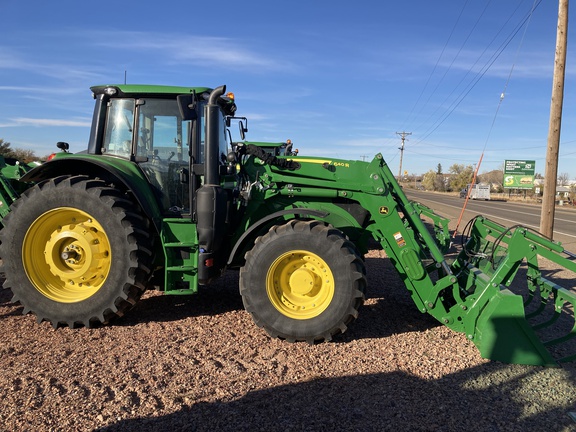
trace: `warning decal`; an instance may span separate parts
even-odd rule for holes
[[[396,242],[399,247],[403,247],[407,244],[406,243],[402,236],[400,232],[398,232],[394,234],[394,237]]]

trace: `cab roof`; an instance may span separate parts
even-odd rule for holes
[[[95,95],[105,93],[106,88],[115,88],[117,92],[116,96],[124,97],[137,96],[141,97],[146,96],[164,96],[197,93],[195,94],[210,93],[213,89],[206,87],[187,87],[175,86],[157,85],[135,84],[110,84],[106,85],[101,85],[93,86],[90,88]]]
[[[156,85],[131,84],[111,84],[107,85],[102,85],[92,86],[91,89],[95,98],[99,95],[107,95],[108,98],[172,98],[176,99],[177,95],[194,94],[200,100],[208,100],[209,96],[213,89],[208,87],[189,87]],[[226,115],[234,115],[237,108],[234,100],[234,96],[231,92],[225,96],[221,96],[218,100],[218,104]]]

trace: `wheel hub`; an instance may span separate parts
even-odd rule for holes
[[[311,293],[314,287],[315,281],[314,273],[305,268],[301,268],[293,272],[289,277],[289,285],[292,293],[303,296],[308,295]]]
[[[32,223],[26,234],[23,245],[23,262],[28,277],[37,290],[47,297],[56,301],[70,303],[85,300],[96,292],[104,282],[110,269],[111,262],[109,241],[101,225],[85,212],[71,208],[58,208],[45,213]],[[37,246],[43,244],[43,249]]]
[[[334,280],[331,270],[324,260],[317,255],[308,251],[295,250],[285,253],[278,257],[270,267],[267,276],[267,291],[269,299],[276,309],[286,316],[296,319],[309,319],[320,315],[331,303],[334,293]]]

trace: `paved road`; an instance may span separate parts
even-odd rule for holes
[[[539,205],[516,202],[496,201],[487,201],[469,200],[466,209],[463,214],[461,222],[457,223],[465,200],[451,195],[416,190],[406,188],[405,191],[409,199],[417,201],[435,210],[436,213],[451,220],[450,229],[455,229],[458,224],[458,231],[461,232],[469,220],[479,214],[507,226],[519,224],[539,230],[541,206]],[[576,254],[576,207],[557,206],[555,214],[554,235],[554,240],[562,242],[564,248]]]

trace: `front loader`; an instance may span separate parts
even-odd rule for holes
[[[479,216],[467,228],[461,254],[448,260],[451,237],[447,221],[422,204],[409,201],[380,154],[367,162],[268,153],[265,146],[243,141],[231,142],[228,126],[238,120],[243,140],[247,119],[235,117],[236,104],[223,86],[218,89],[135,85],[107,85],[92,87],[96,103],[87,151],[74,154],[65,152],[25,174],[21,180],[32,186],[21,194],[2,221],[0,253],[6,278],[5,285],[24,309],[55,326],[100,326],[124,315],[147,289],[161,289],[167,294],[194,294],[202,284],[207,286],[226,269],[240,269],[239,289],[246,310],[269,335],[290,341],[322,342],[341,334],[357,316],[365,298],[367,276],[363,258],[373,240],[380,244],[403,280],[417,308],[473,341],[484,357],[505,362],[552,366],[576,359],[570,350],[576,337],[574,321],[575,293],[546,278],[538,258],[553,262],[568,271],[576,271],[571,255],[559,245],[523,227],[506,228]],[[524,292],[512,292],[514,278],[524,280]]]

